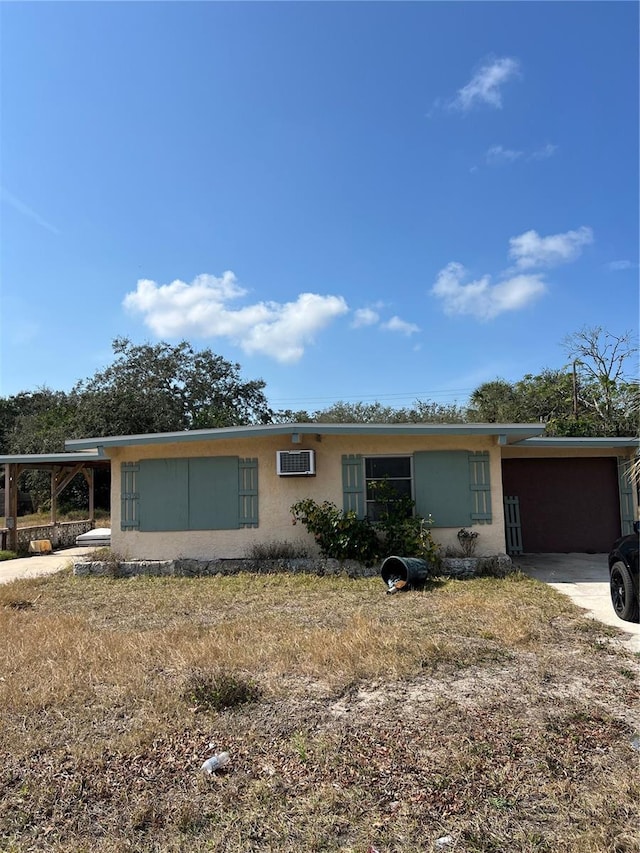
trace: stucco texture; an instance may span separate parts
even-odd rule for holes
[[[293,445],[287,436],[232,439],[199,442],[140,445],[107,449],[112,462],[112,549],[121,556],[131,559],[184,559],[243,558],[254,543],[303,541],[314,554],[315,541],[300,524],[293,527],[290,506],[300,499],[311,498],[319,502],[329,500],[342,509],[342,454],[379,455],[410,455],[417,451],[444,450],[487,451],[490,455],[491,498],[493,523],[474,525],[479,532],[477,554],[503,553],[505,549],[501,470],[501,450],[493,436],[385,436],[303,435],[301,442]],[[259,527],[255,528],[209,531],[140,532],[136,530],[124,531],[120,530],[120,462],[139,462],[144,459],[225,456],[258,458]],[[316,477],[279,477],[276,472],[276,451],[310,449],[316,453]],[[443,546],[458,544],[456,536],[459,528],[433,528],[434,539]]]

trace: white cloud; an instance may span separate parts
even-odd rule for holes
[[[502,108],[502,97],[501,88],[511,79],[519,73],[519,62],[515,59],[506,57],[493,60],[482,66],[467,84],[459,90],[455,98],[451,103],[452,108],[466,111],[479,104],[484,104],[497,108]]]
[[[532,160],[536,160],[547,159],[552,156],[557,150],[558,146],[553,144],[548,143],[541,148],[535,150],[529,155],[528,159]]]
[[[443,302],[445,313],[449,315],[470,315],[482,320],[492,319],[505,312],[519,310],[526,307],[545,292],[546,286],[539,274],[526,274],[516,275],[492,285],[490,276],[486,275],[479,279],[465,284],[466,271],[462,264],[452,262],[440,271],[431,292]]]
[[[393,316],[390,320],[382,324],[381,327],[389,331],[398,332],[408,336],[420,331],[420,328],[415,324],[404,321],[397,316]]]
[[[357,328],[374,325],[379,321],[380,317],[377,311],[370,308],[365,308],[361,309],[357,309],[354,313],[354,319],[351,325],[353,328]]]
[[[522,157],[523,153],[522,151],[505,148],[500,145],[494,145],[488,149],[485,156],[486,162],[490,165],[498,165],[512,162]]]
[[[518,269],[526,269],[553,266],[575,260],[581,253],[583,247],[593,242],[593,233],[591,228],[583,226],[576,230],[545,237],[541,237],[535,230],[531,230],[510,239],[509,256],[515,260]]]
[[[166,285],[160,285],[150,280],[139,280],[135,291],[128,293],[123,302],[125,308],[133,313],[141,314],[146,325],[159,337],[193,336],[202,338],[227,337],[248,353],[261,353],[283,363],[297,362],[304,353],[304,347],[314,341],[314,336],[349,309],[343,297],[301,293],[295,301],[282,304],[274,302],[260,302],[240,308],[230,308],[228,303],[246,294],[246,290],[239,285],[233,272],[227,271],[221,277],[205,274],[197,276],[191,284],[178,280]]]
[[[379,328],[387,331],[396,332],[409,336],[421,330],[416,324],[406,322],[396,315],[387,321],[381,322],[380,311],[386,307],[384,303],[378,302],[374,306],[356,310],[354,313],[354,319],[351,324],[352,328],[361,328],[367,326],[373,326],[379,323]]]
[[[460,263],[452,262],[440,271],[431,292],[443,302],[445,313],[471,315],[483,320],[491,319],[505,312],[519,310],[529,305],[546,291],[546,284],[542,273],[523,272],[532,268],[547,267],[576,260],[583,248],[594,240],[591,228],[583,226],[575,231],[542,237],[533,229],[509,240],[509,254],[516,262],[516,267],[504,272],[502,280],[492,285],[490,276],[486,275],[477,280],[465,283],[466,270]]]
[[[610,262],[606,265],[608,270],[613,271],[619,271],[631,269],[636,267],[636,264],[628,260],[618,260]]]
[[[522,150],[507,148],[498,144],[490,147],[486,152],[484,156],[485,162],[490,166],[498,166],[514,162],[518,160],[530,162],[542,160],[550,158],[556,152],[557,146],[549,144],[529,152]]]

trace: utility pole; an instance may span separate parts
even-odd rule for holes
[[[573,362],[573,417],[577,422],[578,416],[578,383],[576,365],[581,364],[580,360],[576,359]]]

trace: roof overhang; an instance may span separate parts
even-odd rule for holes
[[[106,466],[110,464],[108,458],[101,451],[97,450],[80,452],[37,454],[14,454],[0,455],[0,465],[9,464],[15,464],[25,466],[45,468],[81,464],[100,466]]]
[[[586,449],[597,448],[618,448],[622,449],[631,448],[640,449],[640,439],[633,437],[530,437],[517,443],[516,447],[559,448],[582,448]]]
[[[199,430],[136,435],[100,437],[68,440],[64,445],[70,450],[93,450],[111,447],[127,447],[136,445],[167,444],[200,441],[212,441],[230,439],[262,438],[276,436],[290,436],[293,443],[297,443],[301,435],[402,436],[494,436],[499,444],[514,444],[543,433],[546,424],[494,424],[480,423],[468,424],[412,423],[408,424],[324,423],[296,423],[288,424],[251,425]]]

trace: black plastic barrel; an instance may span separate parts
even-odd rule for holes
[[[429,571],[427,562],[420,558],[409,557],[389,556],[383,562],[381,566],[381,576],[386,585],[389,586],[389,581],[395,579],[403,581],[402,589],[406,589],[415,588],[423,586],[428,576]]]

